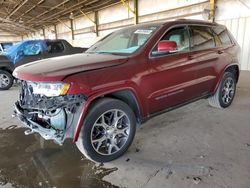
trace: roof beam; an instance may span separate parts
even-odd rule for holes
[[[26,30],[33,31],[37,31],[33,28],[31,28],[21,24],[19,24],[10,20],[6,19],[0,17],[0,21],[3,23],[7,23],[11,24],[17,28],[22,28]]]
[[[73,5],[69,7],[65,8],[65,10],[60,11],[55,13],[55,14],[50,15],[47,17],[40,19],[41,21],[45,20],[49,20],[50,18],[55,19],[53,18],[58,19],[54,17],[58,15],[62,16],[60,15],[65,15],[66,13],[67,12],[69,11],[70,12],[80,8],[79,6],[80,6],[85,3],[87,2],[87,0],[83,0],[83,1]],[[65,14],[63,13],[65,12]]]
[[[23,32],[19,31],[21,32],[13,31],[13,28],[3,27],[5,28],[1,28],[0,30],[13,34],[17,36],[23,35],[25,33]]]
[[[7,15],[6,19],[7,17],[8,19],[19,10],[22,6],[28,2],[28,0],[24,0],[23,2],[13,9],[11,13]]]
[[[86,5],[86,4],[90,5],[94,2],[98,2],[96,1],[94,1],[86,3],[86,0],[85,0],[81,2],[65,9],[64,11],[60,11],[41,20],[49,20],[58,19],[58,17],[60,17],[74,11],[79,10],[83,10],[85,14],[90,13],[88,12],[93,12],[97,11],[94,9],[98,9],[98,7],[108,5],[106,4],[110,4],[110,1],[103,2],[95,6],[88,7],[84,9],[83,7],[78,7],[82,5],[82,4]],[[79,12],[80,14],[80,11]]]
[[[28,21],[26,22],[28,23],[34,20],[34,19],[39,18],[44,15],[59,7],[69,2],[71,0],[64,0],[64,1],[53,7],[52,7],[48,10],[47,10],[40,14],[36,16]]]
[[[39,2],[34,5],[29,9],[26,11],[20,16],[13,21],[15,21],[19,20],[19,19],[31,11],[37,7],[41,4],[45,2],[45,0],[40,0]]]

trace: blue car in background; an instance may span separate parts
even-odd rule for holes
[[[16,44],[9,48],[0,55],[0,90],[8,90],[13,84],[14,77],[13,79],[12,73],[16,67],[32,62],[43,59],[55,57],[59,56],[68,55],[85,52],[88,49],[84,48],[74,47],[65,40],[58,39],[56,40],[29,40],[21,42],[16,43]]]

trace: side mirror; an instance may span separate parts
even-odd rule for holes
[[[159,42],[157,48],[159,53],[160,52],[168,52],[177,50],[177,43],[174,41],[168,41],[164,40]]]

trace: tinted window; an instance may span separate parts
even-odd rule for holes
[[[221,26],[217,26],[219,27],[214,27],[213,29],[215,33],[215,39],[216,37],[219,42],[216,43],[217,46],[228,46],[232,45],[232,42],[229,36],[228,32],[226,28]]]
[[[202,50],[212,48],[216,47],[215,46],[215,42],[212,31],[211,30],[209,27],[199,26],[191,26],[191,32],[192,50]]]
[[[48,42],[46,43],[48,48],[48,53],[60,53],[64,51],[64,47],[62,43],[63,42]]]
[[[177,28],[172,29],[169,31],[162,37],[160,41],[172,41],[176,43],[177,47],[178,48],[174,51],[168,53],[175,53],[189,51],[190,49],[190,43],[188,31],[185,27],[179,27]],[[156,55],[157,53],[157,44],[156,46],[153,50],[152,55]]]

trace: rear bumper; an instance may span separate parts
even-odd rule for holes
[[[34,133],[38,133],[39,134],[46,140],[54,140],[57,144],[62,145],[64,140],[63,137],[63,133],[54,129],[50,128],[45,128],[37,123],[31,120],[31,118],[25,114],[23,110],[18,103],[17,101],[14,105],[14,112],[13,116],[18,118],[23,124],[25,128],[27,128],[29,129],[25,131],[25,135],[29,135]]]

